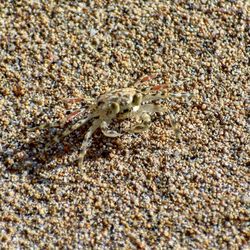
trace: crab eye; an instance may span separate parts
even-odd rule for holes
[[[112,111],[112,112],[116,113],[116,114],[120,112],[120,106],[117,102],[113,102],[113,104],[112,102],[110,106]]]
[[[142,96],[139,92],[139,94],[135,94],[133,97],[132,104],[135,106],[139,106],[141,104],[142,100]]]

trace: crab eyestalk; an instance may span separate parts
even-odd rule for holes
[[[142,99],[142,94],[140,93],[138,93],[134,95],[133,98],[132,102],[133,106],[137,106],[141,105]]]
[[[110,106],[112,113],[117,114],[120,112],[120,106],[117,102],[113,102],[113,104],[112,102]]]

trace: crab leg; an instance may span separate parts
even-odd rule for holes
[[[143,82],[147,82],[157,77],[157,74],[153,74],[151,75],[145,76],[140,79],[141,84]]]
[[[151,122],[151,118],[149,114],[145,113],[142,113],[140,117],[140,118],[142,121],[142,123],[139,123],[134,126],[131,129],[130,128],[128,132],[133,133],[140,133],[147,130],[149,127]]]
[[[150,113],[161,112],[168,112],[168,108],[166,107],[153,104],[145,104],[141,105],[139,112],[138,110],[139,114],[141,112],[145,112],[145,111]]]
[[[120,109],[119,103],[113,102],[110,106],[110,114],[102,114],[98,119],[94,121],[92,125],[88,131],[85,135],[84,140],[81,147],[81,152],[79,156],[79,167],[82,165],[85,154],[86,154],[87,148],[89,146],[89,142],[91,137],[98,127],[101,127],[102,131],[108,135],[106,136],[113,137],[119,136],[119,133],[117,132],[108,130],[108,125],[115,116],[119,113]],[[106,116],[108,115],[108,119],[106,119],[106,122],[104,117]]]
[[[80,168],[81,167],[83,162],[84,157],[85,157],[88,146],[89,146],[91,137],[98,127],[100,127],[100,120],[98,119],[94,121],[92,125],[89,129],[85,135],[84,140],[82,144],[80,149],[81,151],[79,155],[79,160],[78,164]]]
[[[191,93],[184,93],[186,92],[180,93],[168,93],[168,91],[164,89],[168,86],[165,84],[161,84],[163,85],[157,85],[152,87],[145,90],[146,91],[144,92],[149,94],[147,95],[144,94],[143,101],[151,101],[161,99],[166,99],[170,97],[178,97],[176,98],[185,97],[191,97],[194,95]]]
[[[80,115],[84,112],[86,111],[84,110],[85,111],[80,111],[80,109],[79,109],[75,111],[70,114],[64,119],[63,120],[52,123],[45,123],[38,126],[37,126],[30,128],[29,127],[29,131],[35,131],[37,129],[43,129],[51,127],[61,127],[65,125],[65,123],[66,123],[70,121],[76,117]]]
[[[45,150],[46,150],[50,147],[48,146],[52,146],[55,144],[59,142],[60,142],[60,140],[79,128],[89,121],[89,120],[93,118],[93,116],[90,116],[90,115],[84,119],[80,120],[71,127],[70,127],[63,132],[62,134],[55,137],[54,138],[51,145],[51,143],[49,143],[45,146]]]
[[[76,98],[67,98],[63,100],[65,103],[75,103],[80,102],[84,100],[84,98],[80,97]]]
[[[57,121],[58,122],[50,123],[45,123],[38,126],[33,127],[31,128],[27,128],[29,129],[27,130],[32,132],[36,130],[37,129],[44,129],[50,127],[57,127],[62,125],[62,123]]]
[[[160,106],[152,104],[145,104],[144,106],[143,104],[141,108],[146,111],[151,113],[158,112],[167,112],[169,116],[170,122],[171,125],[174,131],[177,138],[177,139],[181,138],[179,136],[180,132],[178,128],[177,127],[177,123],[169,111],[167,107]]]
[[[158,76],[157,74],[153,74],[151,75],[147,75],[140,78],[134,85],[134,86],[138,87],[139,86],[143,83],[150,81]]]
[[[180,131],[178,127],[177,128],[177,123],[169,111],[168,113],[170,120],[171,127],[172,127],[175,133],[175,135],[178,141],[179,139],[180,141]]]
[[[65,122],[69,122],[70,121],[76,117],[77,117],[86,111],[84,110],[82,111],[79,109],[71,113],[66,117]]]
[[[180,135],[179,137],[180,132],[177,126],[177,122],[175,121],[173,117],[169,111],[167,107],[165,107],[153,104],[145,104],[141,106],[139,112],[138,110],[138,114],[139,114],[143,112],[153,113],[158,112],[167,112],[169,116],[170,122],[171,125],[174,131],[177,138],[178,139],[180,139]]]
[[[191,97],[195,94],[191,93],[187,93],[183,92],[184,93],[170,93],[169,96],[172,97],[178,97],[176,98],[185,97]]]
[[[28,128],[29,131],[35,131],[37,129],[43,129],[51,127],[60,127],[64,126],[64,125],[68,120],[66,119],[62,119],[64,120],[53,122],[55,123],[44,123],[38,126],[32,127],[33,128]]]
[[[167,112],[169,117],[171,126],[173,129],[175,133],[177,139],[179,140],[180,138],[180,132],[177,126],[177,123],[170,112],[169,111],[167,107],[158,106],[153,104],[146,104],[142,106],[146,111],[151,112]]]
[[[89,102],[94,102],[94,99],[90,97],[77,97],[75,98],[67,98],[63,100],[64,102],[69,103],[76,103],[84,101]]]

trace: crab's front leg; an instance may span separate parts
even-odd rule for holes
[[[138,123],[133,126],[133,127],[128,130],[128,132],[133,133],[140,133],[146,131],[149,127],[151,123],[151,118],[149,114],[144,112],[140,116],[141,123]]]
[[[100,127],[103,134],[108,137],[114,138],[122,135],[123,134],[116,132],[118,131],[112,130],[111,130],[108,128],[109,122],[105,121],[102,121]]]
[[[159,112],[168,113],[169,119],[170,119],[170,123],[175,133],[176,138],[179,140],[180,140],[180,131],[178,127],[177,123],[167,107],[154,104],[145,104],[141,106],[141,110],[144,110],[151,113]]]
[[[180,132],[178,128],[177,123],[169,111],[167,107],[162,106],[154,104],[143,104],[145,105],[141,105],[140,109],[137,113],[136,115],[138,116],[139,115],[142,122],[138,124],[137,124],[130,129],[129,132],[133,132],[138,133],[142,132],[148,129],[150,125],[151,121],[150,115],[147,113],[152,113],[159,112],[168,113],[171,125],[175,133],[177,139],[179,140],[180,138],[179,133],[180,135]]]
[[[129,131],[130,132],[139,133],[145,131],[149,128],[151,122],[151,118],[149,114],[149,113],[162,112],[166,112],[168,111],[166,107],[158,106],[160,105],[150,104],[143,104],[145,105],[141,105],[139,110],[136,115],[140,117],[141,123],[139,123],[133,126]]]
[[[153,104],[146,104],[142,105],[140,110],[141,112],[144,111],[151,113],[160,112],[168,113],[169,119],[170,119],[170,123],[175,133],[177,139],[180,140],[180,130],[178,129],[177,122],[175,120],[167,107]]]

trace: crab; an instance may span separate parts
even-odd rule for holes
[[[128,87],[109,91],[99,96],[96,101],[91,103],[89,106],[89,114],[78,120],[75,124],[68,128],[60,135],[53,138],[52,145],[59,143],[61,139],[67,136],[88,122],[93,122],[86,133],[80,149],[78,165],[81,166],[87,151],[87,149],[90,145],[91,138],[94,132],[99,128],[105,136],[114,138],[122,135],[122,133],[110,129],[109,126],[113,121],[121,121],[129,118],[133,118],[137,121],[135,125],[128,129],[126,129],[126,132],[133,133],[140,133],[147,130],[150,127],[152,114],[158,112],[168,113],[172,127],[178,136],[178,131],[176,124],[167,107],[159,104],[151,103],[154,101],[167,99],[171,97],[185,97],[191,95],[187,93],[169,93],[166,90],[165,85],[159,85],[151,87],[145,87],[140,88],[136,87]],[[85,115],[85,110],[77,110],[68,116],[65,121],[68,122],[79,116]],[[72,99],[68,99],[68,102],[80,102],[84,98],[74,98]],[[44,146],[46,151],[51,145],[51,143]],[[43,124],[40,128],[45,128]]]

